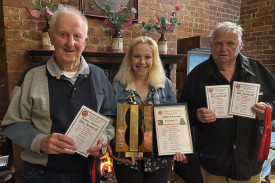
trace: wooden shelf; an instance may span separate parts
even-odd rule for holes
[[[125,53],[115,53],[95,52],[84,52],[82,53],[83,57],[87,60],[85,61],[96,64],[120,64],[122,61],[125,55]],[[54,52],[54,50],[29,50],[28,53],[29,56],[31,56],[32,60],[35,64],[37,62],[46,61]],[[163,64],[178,64],[182,63],[183,59],[186,55],[187,54],[180,54],[176,55],[160,55],[161,61],[162,59]]]
[[[106,74],[109,78],[112,83],[113,79],[119,68],[119,66],[123,59],[125,55],[125,53],[115,53],[95,52],[83,52],[82,55],[85,59],[87,62],[92,63],[100,67],[104,70]],[[162,55],[161,53],[160,57],[166,71],[166,74],[168,78],[170,78],[170,74],[172,69],[173,69],[173,64],[181,64],[186,56],[186,54],[170,55]],[[54,50],[28,50],[27,53],[31,58],[32,62],[35,63],[43,61],[47,61],[52,54],[54,53]]]

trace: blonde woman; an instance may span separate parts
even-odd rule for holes
[[[116,94],[116,99],[118,103],[130,103],[134,102],[138,104],[173,104],[177,103],[176,98],[171,81],[166,76],[159,56],[158,47],[155,41],[149,37],[139,37],[134,39],[129,47],[118,72],[114,79],[113,87]],[[167,183],[170,176],[172,159],[171,157],[158,157],[156,151],[156,141],[154,138],[154,157],[151,159],[142,159],[138,158],[126,159],[116,159],[114,163],[114,168],[117,179],[119,183],[129,183],[129,179],[133,183],[151,183],[155,182],[162,183]],[[173,159],[178,161],[182,161],[186,159],[185,155],[178,153],[176,153]],[[145,143],[148,143],[145,139]],[[146,133],[145,138],[146,140]]]

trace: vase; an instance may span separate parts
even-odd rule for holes
[[[158,43],[159,54],[167,54],[167,41],[165,37],[164,38],[164,33],[161,33],[161,37],[159,38]]]
[[[121,34],[120,35],[120,30],[116,30],[115,34],[112,36],[112,51],[115,52],[119,53],[123,53],[123,38]]]
[[[51,44],[48,32],[49,28],[49,24],[47,23],[46,27],[44,28],[41,34],[42,39],[42,43],[43,49],[48,50],[54,50],[54,46],[52,45]]]

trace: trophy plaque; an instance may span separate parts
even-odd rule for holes
[[[116,134],[116,151],[115,156],[118,158],[123,158],[135,156],[139,155],[139,156],[148,158],[152,157],[153,151],[153,105],[151,104],[138,105],[134,104],[127,104],[117,103],[117,111]]]

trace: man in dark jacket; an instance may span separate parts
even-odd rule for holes
[[[242,28],[234,23],[228,22],[224,22],[218,24],[212,34],[211,44],[211,54],[209,59],[195,67],[188,76],[184,84],[183,91],[180,102],[188,102],[189,114],[191,123],[196,126],[196,142],[201,162],[201,170],[203,177],[205,183],[211,183],[241,182],[260,183],[260,174],[262,167],[263,161],[258,161],[257,158],[261,141],[261,136],[260,127],[265,117],[266,105],[270,106],[272,110],[275,107],[275,80],[269,71],[261,64],[256,60],[246,57],[239,53],[242,47]],[[260,84],[260,94],[258,103],[250,107],[256,114],[256,118],[251,118],[236,116],[232,118],[216,118],[216,114],[211,110],[207,108],[207,101],[206,97],[205,86],[216,85],[230,85],[232,91],[233,81],[237,81]],[[272,120],[275,116],[274,111],[272,111]]]

